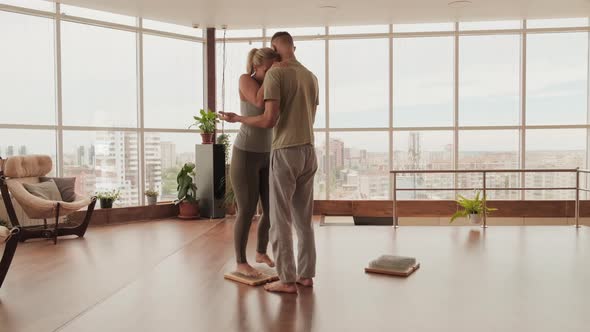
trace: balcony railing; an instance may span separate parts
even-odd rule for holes
[[[539,191],[566,190],[575,191],[575,220],[576,228],[580,228],[579,218],[580,206],[580,192],[590,192],[590,188],[580,188],[580,174],[590,174],[590,170],[575,168],[577,169],[501,169],[469,170],[394,170],[390,172],[393,178],[393,215],[395,228],[399,227],[397,212],[397,193],[401,191],[448,191],[471,190],[481,190],[484,198],[487,197],[487,192],[500,190],[521,191],[530,190]],[[491,188],[487,186],[487,175],[490,173],[516,173],[520,174],[533,173],[569,173],[575,176],[575,186],[571,187],[535,187],[531,188],[525,187],[493,187]],[[397,188],[398,174],[467,174],[472,174],[481,174],[482,178],[482,184],[480,188],[474,187],[470,187],[436,188]],[[486,213],[483,213],[483,221],[482,228],[488,228]],[[487,199],[483,199],[484,212],[487,204]]]

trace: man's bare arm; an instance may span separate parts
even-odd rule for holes
[[[263,128],[271,128],[275,127],[278,120],[280,111],[279,106],[279,100],[265,100],[265,111],[263,114],[256,116],[242,116],[232,113],[220,112],[222,119],[228,122],[240,122],[249,126]]]

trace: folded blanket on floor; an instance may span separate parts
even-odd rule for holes
[[[378,259],[374,260],[369,263],[369,267],[375,269],[384,269],[396,271],[405,271],[416,265],[416,259],[411,257],[407,257],[390,255],[381,255]]]

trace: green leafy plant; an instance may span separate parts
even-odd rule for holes
[[[103,191],[97,192],[96,197],[101,200],[110,200],[114,202],[115,201],[119,199],[121,195],[119,189],[114,189],[110,191]]]
[[[477,191],[475,195],[474,199],[468,199],[461,195],[458,195],[459,200],[456,200],[457,204],[462,207],[462,209],[454,213],[450,221],[452,223],[458,218],[462,217],[466,217],[473,214],[480,215],[484,215],[484,204],[486,201],[486,197],[481,195],[481,192]],[[489,214],[491,212],[498,210],[494,208],[490,208],[486,206],[485,209],[485,215]]]
[[[196,126],[200,129],[202,133],[207,134],[214,133],[216,125],[219,121],[216,113],[210,110],[206,111],[204,109],[200,109],[200,116],[193,116],[195,123],[189,126],[189,128]]]
[[[220,144],[224,146],[225,148],[225,161],[226,165],[229,164],[229,157],[231,145],[230,141],[229,134],[222,134],[217,137],[217,144]]]
[[[159,192],[155,190],[151,189],[149,189],[145,191],[145,196],[150,197],[155,197],[159,196]]]
[[[196,165],[193,163],[185,163],[181,170],[179,172],[177,176],[177,187],[178,195],[175,204],[178,204],[184,201],[187,201],[191,203],[195,203],[197,201],[196,196],[197,187],[194,183],[193,178],[195,175],[195,169]]]

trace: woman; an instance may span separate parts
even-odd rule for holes
[[[266,253],[269,240],[270,221],[269,216],[269,167],[272,133],[271,129],[254,128],[242,124],[240,130],[235,139],[230,170],[230,174],[237,205],[237,214],[234,232],[234,238],[237,263],[237,271],[248,276],[256,276],[261,274],[247,262],[246,249],[250,227],[260,198],[262,204],[263,214],[259,220],[256,256],[256,263],[266,263],[269,267],[274,267],[274,263]],[[266,72],[279,57],[271,48],[254,48],[249,52],[247,60],[247,73],[242,75],[239,80],[239,87],[241,114],[247,116],[255,116],[264,113],[264,101],[261,86]]]

